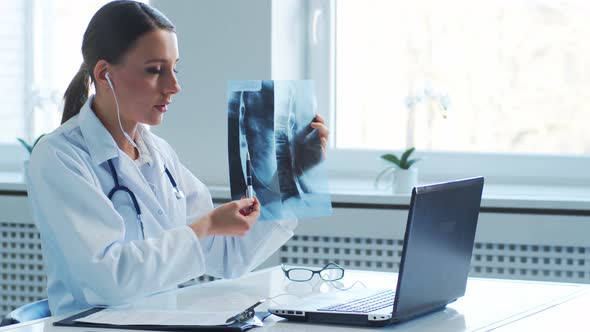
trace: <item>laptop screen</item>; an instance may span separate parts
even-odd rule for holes
[[[395,320],[402,320],[438,309],[464,295],[469,271],[484,181],[482,177],[468,179],[413,188],[405,235],[405,241],[400,268],[393,316]]]

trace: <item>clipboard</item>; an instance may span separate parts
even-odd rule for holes
[[[197,331],[201,330],[206,331],[245,331],[255,327],[263,326],[262,319],[269,315],[267,312],[257,313],[256,316],[244,321],[235,321],[231,324],[227,325],[137,325],[115,324],[109,324],[93,323],[77,321],[76,320],[90,315],[105,309],[105,307],[94,307],[87,310],[53,323],[54,326],[80,327],[93,328],[105,328],[118,329],[141,330],[168,331]]]

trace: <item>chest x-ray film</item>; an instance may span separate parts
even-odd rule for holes
[[[261,214],[260,221],[293,218],[307,218],[325,216],[331,214],[331,202],[329,194],[325,157],[321,147],[319,132],[310,126],[317,111],[314,81],[285,81],[260,80],[256,81],[228,81],[228,143],[231,195],[233,200],[246,196],[247,154],[250,158],[252,186],[255,195],[261,203]]]

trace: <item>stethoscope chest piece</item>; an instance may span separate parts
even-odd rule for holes
[[[184,193],[177,187],[174,188],[175,196],[178,200],[184,199],[185,197]]]
[[[165,173],[166,173],[173,188],[175,195],[175,197],[179,200],[180,200],[186,197],[185,196],[178,186],[171,173],[167,167],[165,167]]]

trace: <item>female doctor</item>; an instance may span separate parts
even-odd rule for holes
[[[159,125],[171,101],[171,97],[180,91],[175,68],[179,58],[175,28],[163,14],[148,5],[131,1],[116,1],[103,6],[92,18],[84,35],[82,49],[84,61],[66,91],[62,125],[50,134],[46,135],[36,147],[30,161],[28,188],[35,221],[40,232],[48,281],[47,292],[52,314],[61,314],[97,305],[119,305],[172,287],[203,274],[227,278],[236,277],[255,268],[291,237],[297,222],[293,220],[255,223],[261,212],[257,199],[240,199],[214,208],[209,191],[181,162],[169,144],[146,129],[146,125]],[[321,133],[323,148],[329,133],[320,117],[312,125]],[[96,94],[89,97],[89,86],[93,82]]]

